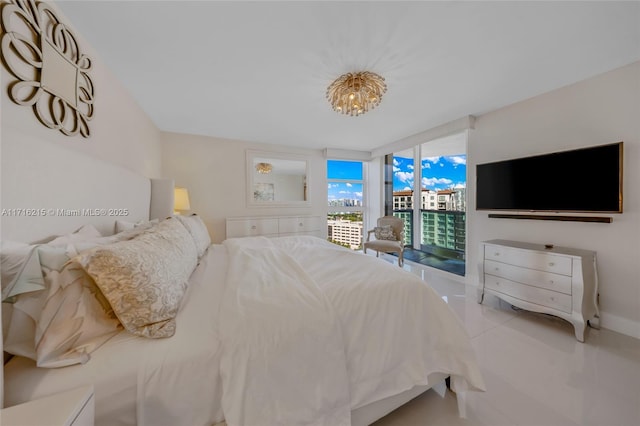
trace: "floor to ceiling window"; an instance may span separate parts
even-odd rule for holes
[[[406,246],[405,259],[411,260],[461,275],[465,275],[466,221],[466,132],[429,142],[408,149],[390,154],[385,157],[386,168],[385,177],[385,214],[392,215],[403,218],[405,222],[405,242]]]
[[[327,165],[328,197],[328,214],[327,221],[329,241],[355,250],[362,249],[364,204],[363,190],[364,186],[363,171],[364,164],[360,161],[328,160]]]

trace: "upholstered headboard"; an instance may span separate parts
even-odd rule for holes
[[[38,146],[38,151],[27,157],[9,152],[15,144],[5,144],[3,148],[2,157],[15,160],[2,162],[2,217],[1,238],[5,240],[33,242],[72,232],[84,224],[91,223],[105,236],[114,233],[116,219],[132,222],[150,219],[152,184],[154,188],[154,214],[151,218],[167,216],[172,213],[173,197],[173,181],[169,179],[149,179],[117,165],[108,163],[74,150],[64,150],[64,155],[60,156],[61,146],[54,144]]]

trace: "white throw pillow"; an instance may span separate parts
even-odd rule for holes
[[[102,235],[92,224],[87,224],[72,233],[60,236],[47,243],[49,245],[62,245],[74,242],[79,242],[102,237]]]
[[[38,367],[53,368],[87,362],[92,352],[123,328],[113,313],[108,303],[94,282],[77,263],[71,262],[66,247],[42,245],[32,251],[30,258],[37,259],[44,289],[19,294],[12,307],[5,332],[4,350],[15,355],[19,355],[35,360]]]
[[[195,243],[198,250],[198,258],[201,258],[211,244],[210,236],[207,227],[199,216],[195,214],[187,216],[179,215],[175,216],[185,227],[189,232],[194,240]]]

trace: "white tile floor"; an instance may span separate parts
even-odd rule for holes
[[[376,426],[451,425],[507,425],[556,426],[567,425],[640,426],[640,340],[605,329],[587,329],[584,344],[575,339],[572,326],[559,318],[512,309],[510,305],[488,295],[481,306],[476,301],[475,287],[465,286],[463,278],[406,261],[404,268],[418,274],[446,300],[464,323],[471,338],[485,381],[487,392],[469,392],[466,396],[466,418],[459,418],[456,396],[442,385],[427,392],[375,423]],[[391,256],[381,256],[392,262],[397,259]]]

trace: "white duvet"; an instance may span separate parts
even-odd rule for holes
[[[227,285],[220,317],[220,334],[222,349],[220,369],[223,383],[223,410],[228,425],[349,425],[351,410],[420,385],[425,385],[429,374],[437,372],[451,374],[454,391],[483,390],[484,384],[467,335],[460,321],[444,301],[425,283],[416,276],[384,261],[339,247],[314,237],[286,237],[271,239],[255,237],[227,240],[224,244],[228,251]]]

